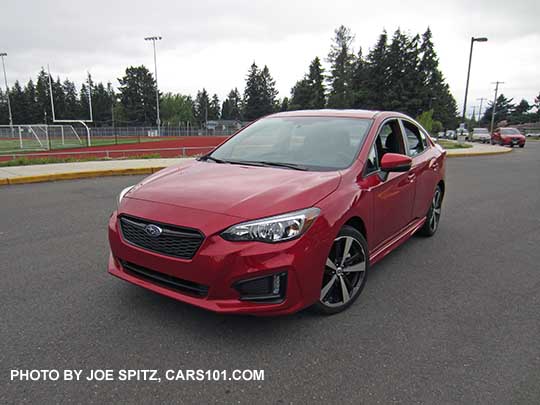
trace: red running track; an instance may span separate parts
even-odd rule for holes
[[[139,156],[153,154],[158,154],[162,157],[170,157],[191,156],[208,152],[228,138],[227,136],[186,136],[168,140],[125,144],[60,149],[52,151],[33,152],[30,154],[21,154],[17,157],[24,156],[29,159],[49,157],[62,159],[69,158],[81,159],[90,157],[95,158],[106,157],[113,158],[117,158]],[[0,156],[0,161],[4,161],[11,160],[14,154]],[[184,148],[202,148],[198,149],[182,149]],[[161,149],[174,149],[172,150],[159,150]]]

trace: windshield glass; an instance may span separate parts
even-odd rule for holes
[[[520,134],[520,133],[517,129],[511,128],[507,128],[505,129],[501,129],[501,133],[503,134],[514,135]]]
[[[346,168],[351,165],[370,127],[372,120],[366,119],[330,117],[271,117],[257,121],[237,134],[211,154],[211,158],[227,161],[235,161],[271,164],[287,164],[301,166],[309,170],[333,170]]]
[[[475,128],[473,131],[477,133],[488,133],[488,130],[483,128]]]

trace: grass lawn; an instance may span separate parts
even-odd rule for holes
[[[472,148],[473,145],[465,143],[458,143],[458,142],[441,139],[436,142],[440,145],[445,149],[461,149]]]

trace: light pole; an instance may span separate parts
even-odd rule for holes
[[[160,127],[161,123],[160,118],[159,99],[158,80],[157,69],[156,46],[156,42],[157,40],[161,40],[163,38],[160,36],[151,36],[153,37],[149,37],[143,38],[147,41],[152,41],[153,45],[154,59],[155,70],[156,92],[156,97],[157,117],[156,121],[158,128],[158,136],[162,135],[161,134],[161,129]]]
[[[480,38],[471,37],[470,53],[469,58],[468,69],[466,85],[464,101],[462,118],[462,122],[465,123],[466,115],[467,100],[469,83],[471,66],[473,49],[474,42],[486,42],[489,40],[485,37],[478,37]]]
[[[8,105],[9,121],[12,137],[14,137],[13,124],[12,114],[9,95],[9,91],[7,79],[5,66],[4,57],[7,56],[7,53],[3,52],[1,54],[0,52],[0,56],[2,60],[2,64],[4,77],[6,91],[7,103]]]

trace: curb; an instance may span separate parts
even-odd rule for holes
[[[8,185],[47,182],[61,180],[67,180],[99,177],[127,175],[152,174],[166,167],[167,166],[158,166],[156,167],[135,168],[123,169],[115,169],[91,171],[87,171],[68,173],[62,173],[46,175],[28,176],[13,178],[0,178],[0,185]]]
[[[512,152],[513,149],[509,148],[505,150],[504,150],[485,152],[472,152],[468,153],[464,152],[460,152],[449,154],[447,149],[447,155],[445,155],[449,158],[458,157],[463,157],[482,156],[493,155],[504,154]]]

